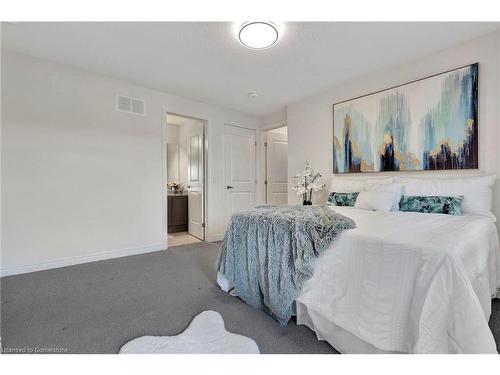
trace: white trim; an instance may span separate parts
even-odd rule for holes
[[[2,277],[6,276],[26,273],[50,269],[63,267],[109,259],[133,255],[165,250],[164,244],[152,244],[134,248],[122,249],[100,252],[82,256],[62,258],[46,262],[34,264],[9,267],[3,268],[0,270],[0,274]]]
[[[168,176],[167,175],[167,131],[168,127],[167,118],[167,112],[164,106],[163,110],[161,122],[161,149],[162,153],[161,168],[161,180],[162,202],[162,230],[161,235],[162,243],[165,247],[165,249],[168,249],[168,225],[167,221],[168,213],[168,209],[167,205],[168,203],[167,180]]]
[[[259,153],[260,169],[259,168],[260,174],[260,179],[259,189],[261,196],[261,200],[263,204],[267,204],[267,189],[265,184],[266,176],[266,148],[265,143],[267,142],[268,130],[261,130],[259,135],[260,135]]]
[[[208,154],[209,148],[208,125],[208,120],[203,120],[203,179],[202,183],[203,191],[203,225],[204,223],[203,232],[203,241],[207,241],[208,233],[211,228],[208,224],[208,201],[209,191],[208,193],[209,185],[209,163],[209,158]]]

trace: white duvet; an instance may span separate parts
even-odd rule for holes
[[[355,219],[357,228],[342,233],[330,247],[315,261],[313,277],[304,284],[302,292],[297,301],[297,322],[304,322],[317,331],[318,336],[328,339],[328,332],[318,332],[328,329],[324,322],[331,323],[378,350],[414,353],[496,353],[496,345],[488,324],[491,308],[491,298],[500,286],[500,251],[496,227],[490,219],[473,215],[456,216],[399,212],[379,212],[340,207],[335,207],[335,211]],[[330,342],[335,348],[336,342]]]

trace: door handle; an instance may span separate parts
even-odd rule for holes
[[[226,189],[233,189],[234,187],[230,185],[228,185],[227,184]]]

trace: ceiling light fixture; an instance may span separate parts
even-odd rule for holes
[[[274,45],[277,41],[279,37],[278,27],[273,22],[266,22],[260,21],[258,22],[247,22],[242,25],[241,26],[238,33],[238,38],[241,44],[250,49],[265,49]]]

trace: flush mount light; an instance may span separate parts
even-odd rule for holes
[[[248,48],[255,49],[265,49],[270,47],[276,43],[279,36],[278,29],[275,24],[268,22],[258,21],[260,22],[247,22],[243,24],[240,28],[238,35],[239,40],[241,44]]]

